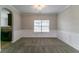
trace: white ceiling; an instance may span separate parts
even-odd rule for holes
[[[70,6],[67,5],[45,5],[47,6],[40,11],[42,13],[58,13],[62,11],[68,7]],[[38,13],[40,12],[31,5],[13,5],[14,7],[22,13]]]

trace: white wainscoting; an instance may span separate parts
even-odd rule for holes
[[[36,33],[31,30],[21,30],[17,31],[14,31],[13,38],[12,44],[13,43],[17,41],[17,40],[23,37],[52,37],[57,38],[61,40],[74,48],[78,50],[79,50],[79,33],[75,33],[63,31],[57,31],[59,32],[55,31],[51,31],[47,33]]]
[[[57,32],[56,31],[44,32],[45,33],[41,32],[43,33],[39,32],[35,32],[32,30],[21,30],[21,37],[57,37]]]
[[[23,37],[47,37],[51,38],[52,37],[57,38],[57,32],[55,31],[51,31],[46,33],[42,33],[36,32],[36,33],[32,30],[17,30],[19,31],[14,31],[13,36],[13,38],[12,43],[16,42],[18,40]]]
[[[13,32],[13,38],[12,43],[13,43],[20,39],[21,37],[21,30],[17,30]]]
[[[59,39],[63,41],[74,48],[78,50],[79,50],[79,33],[68,32],[62,31],[58,31],[58,35],[57,35]]]

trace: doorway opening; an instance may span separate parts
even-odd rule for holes
[[[1,49],[8,48],[9,47],[12,40],[12,31],[13,33],[12,28],[12,13],[9,9],[3,8],[1,12]]]

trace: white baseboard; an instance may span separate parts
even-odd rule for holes
[[[75,33],[62,31],[59,31],[57,37],[58,35],[58,38],[66,43],[76,49],[79,50],[79,33]]]

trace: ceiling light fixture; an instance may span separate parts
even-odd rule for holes
[[[38,10],[43,10],[41,9],[45,8],[45,5],[34,5],[34,8]]]

